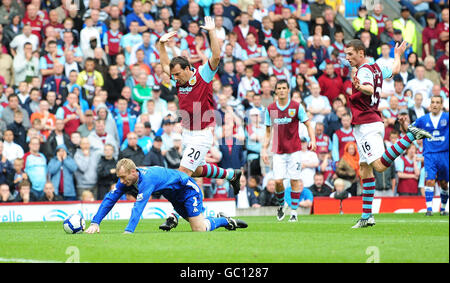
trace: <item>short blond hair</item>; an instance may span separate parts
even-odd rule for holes
[[[122,169],[122,168],[126,170],[126,172],[130,172],[132,170],[136,170],[136,166],[134,162],[130,159],[126,158],[122,158],[124,159],[119,160],[116,165],[116,172],[120,172],[118,171]]]

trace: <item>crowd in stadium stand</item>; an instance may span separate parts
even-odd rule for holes
[[[334,192],[336,179],[352,196],[360,195],[358,153],[352,131],[351,114],[347,106],[347,97],[352,91],[352,70],[345,58],[345,30],[336,22],[336,14],[342,12],[343,1],[319,0],[83,0],[74,1],[54,0],[1,0],[0,21],[0,202],[16,202],[70,200],[101,200],[117,181],[115,166],[118,159],[130,158],[139,166],[161,166],[178,169],[182,154],[181,127],[177,116],[178,102],[174,81],[163,72],[155,44],[163,33],[174,30],[178,33],[167,45],[169,57],[186,56],[194,67],[202,65],[211,55],[207,34],[200,28],[206,15],[214,17],[223,57],[213,83],[213,95],[217,108],[217,124],[215,128],[215,143],[205,160],[224,168],[243,168],[246,174],[241,180],[241,196],[237,198],[237,208],[273,205],[275,185],[271,177],[271,166],[264,164],[259,156],[265,133],[265,108],[274,101],[274,86],[278,80],[287,80],[290,84],[292,99],[301,102],[314,125],[317,142],[317,152],[307,150],[308,135],[304,128],[300,129],[304,145],[302,151],[302,178],[304,188],[309,188],[314,196],[328,196]],[[406,40],[411,44],[402,60],[401,73],[383,82],[380,107],[386,128],[385,143],[389,146],[405,133],[396,120],[399,115],[406,115],[411,122],[428,112],[431,95],[442,95],[448,112],[449,80],[449,10],[445,0],[427,1],[400,0],[400,18],[390,18],[384,14],[383,5],[377,4],[370,10],[364,6],[359,7],[357,17],[350,21],[355,31],[355,38],[361,39],[367,48],[368,57],[380,65],[391,66],[393,59],[393,49],[396,43]],[[421,195],[423,186],[423,149],[421,140],[417,143],[385,173],[376,173],[376,196]],[[198,179],[206,198],[233,197],[226,180]],[[401,186],[405,180],[413,180],[417,186]],[[423,27],[423,34],[416,34],[417,24]]]

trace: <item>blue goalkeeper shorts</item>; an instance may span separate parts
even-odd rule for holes
[[[433,180],[444,181],[449,182],[449,157],[448,152],[439,152],[437,153],[430,153],[424,154],[424,158],[425,178],[427,180]]]
[[[205,211],[203,204],[203,195],[202,191],[195,182],[192,178],[190,178],[184,188],[175,190],[162,190],[162,194],[173,206],[176,212],[182,217],[187,220],[189,217],[193,217],[197,216],[201,214]]]

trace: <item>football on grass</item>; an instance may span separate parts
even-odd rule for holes
[[[85,229],[85,221],[81,214],[72,214],[65,219],[63,223],[63,227],[65,232],[69,234],[75,234],[82,233]]]

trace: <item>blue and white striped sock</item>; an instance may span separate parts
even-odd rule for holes
[[[427,211],[432,211],[432,203],[434,195],[434,189],[435,188],[426,186],[424,189],[425,193],[425,197],[427,209]]]
[[[440,211],[445,211],[447,203],[449,197],[449,193],[448,190],[441,190],[441,195],[440,193],[441,201],[441,206]]]

